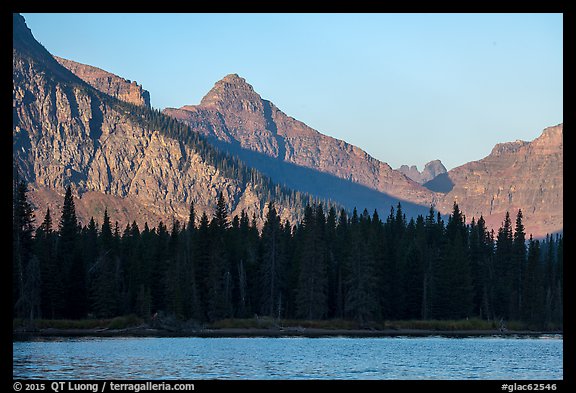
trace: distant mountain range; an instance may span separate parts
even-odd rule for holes
[[[400,201],[408,217],[427,212],[431,204],[445,214],[449,213],[455,200],[468,218],[483,216],[494,227],[499,226],[507,209],[513,214],[522,207],[527,232],[538,236],[563,230],[563,176],[563,124],[545,129],[540,137],[531,142],[511,142],[497,145],[489,156],[448,171],[439,160],[428,163],[422,172],[405,165],[396,170],[346,142],[324,135],[282,112],[274,104],[258,95],[250,84],[236,74],[227,75],[210,90],[198,105],[187,105],[178,109],[166,108],[161,114],[151,109],[149,93],[136,83],[91,66],[52,56],[34,38],[20,15],[15,14],[13,32],[13,166],[30,185],[33,202],[43,212],[48,205],[57,209],[67,184],[73,184],[80,218],[84,223],[93,215],[98,218],[106,206],[112,217],[123,223],[134,220],[156,224],[159,220],[186,219],[190,203],[194,202],[200,211],[213,209],[218,191],[224,191],[232,214],[238,214],[242,209],[262,220],[268,200],[276,200],[283,218],[296,223],[301,206],[313,198],[333,202],[340,206],[377,209],[382,217]],[[211,146],[238,159],[226,159]],[[179,121],[188,126],[175,133]],[[253,173],[240,178],[233,174]]]
[[[427,163],[424,168],[422,172],[418,171],[417,167],[413,164],[412,166],[404,165],[396,169],[417,183],[425,185],[427,182],[431,181],[438,176],[447,173],[446,169],[440,160],[434,160]]]

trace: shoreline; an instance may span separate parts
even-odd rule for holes
[[[533,331],[523,330],[517,331],[511,330],[501,331],[496,329],[492,330],[440,330],[418,329],[392,329],[378,330],[356,329],[330,329],[308,328],[277,328],[273,329],[253,328],[232,328],[189,330],[167,330],[142,327],[121,329],[60,329],[52,328],[40,329],[35,331],[13,330],[13,341],[19,341],[38,338],[63,337],[189,337],[212,338],[238,338],[261,337],[306,337],[310,338],[333,337],[370,338],[383,337],[431,337],[435,336],[456,338],[473,337],[536,337],[544,335],[559,335],[563,336],[563,332],[555,331]]]

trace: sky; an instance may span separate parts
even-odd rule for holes
[[[245,78],[263,98],[271,101],[282,111],[324,134],[352,143],[395,169],[403,164],[416,165],[420,171],[429,160],[440,159],[448,169],[485,157],[497,143],[518,140],[532,140],[540,135],[543,129],[563,122],[563,14],[191,14],[41,14],[23,13],[24,19],[35,37],[52,54],[97,67],[137,82],[150,92],[152,106],[159,109],[197,104],[216,82],[227,74],[236,73]]]

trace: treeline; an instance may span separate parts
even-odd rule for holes
[[[382,220],[377,213],[336,211],[333,207],[325,211],[322,204],[305,207],[302,221],[294,227],[281,222],[273,203],[269,203],[262,231],[257,230],[256,219],[245,214],[229,219],[224,198],[219,196],[215,213],[209,218],[204,211],[199,217],[192,204],[188,223],[174,221],[169,228],[161,221],[156,228],[140,227],[134,222],[124,228],[113,224],[106,210],[100,226],[93,218],[84,226],[78,223],[70,187],[68,187],[58,222],[54,224],[51,210],[47,211],[42,222],[35,228],[34,214],[26,196],[26,184],[19,183],[14,199],[13,232],[13,316],[26,319],[108,317],[130,314],[148,318],[159,310],[184,320],[209,321],[265,315],[277,318],[304,319],[349,319],[364,323],[381,320],[482,318],[500,323],[515,320],[539,328],[562,326],[563,240],[561,235],[547,236],[545,240],[526,239],[520,210],[513,225],[508,212],[498,232],[488,231],[482,217],[467,224],[456,203],[446,223],[431,207],[429,214],[407,221],[400,204]]]

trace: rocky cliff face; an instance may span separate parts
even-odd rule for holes
[[[282,168],[268,173],[276,182],[288,182],[290,186],[298,189],[307,180],[300,176],[300,181],[291,179],[290,172],[306,168],[329,175],[336,179],[344,180],[376,192],[371,196],[365,196],[363,191],[358,190],[355,195],[359,207],[377,208],[386,211],[399,200],[427,207],[436,200],[437,194],[421,186],[401,173],[392,169],[388,164],[378,161],[359,148],[337,139],[322,134],[303,123],[285,114],[269,101],[261,98],[244,79],[232,73],[216,83],[213,89],[208,92],[199,105],[184,106],[178,109],[166,108],[163,112],[189,125],[192,129],[213,139],[224,143],[226,148],[233,153],[244,150],[243,160],[254,166],[267,157],[286,164]],[[344,203],[348,191],[343,186],[333,197]],[[320,187],[309,186],[305,191],[320,194],[326,186],[319,180]],[[259,153],[258,157],[250,156],[246,151]],[[276,165],[267,160],[267,168]],[[267,170],[263,166],[259,170]],[[362,206],[362,202],[370,204]]]
[[[79,63],[55,56],[54,57],[59,63],[81,79],[93,87],[102,92],[123,101],[137,105],[143,105],[150,108],[150,97],[149,92],[144,89],[134,81],[130,81],[95,67]]]
[[[123,225],[135,219],[141,226],[146,220],[152,227],[162,220],[169,223],[174,218],[186,222],[190,205],[194,201],[198,212],[206,211],[210,214],[216,202],[218,192],[223,191],[232,215],[239,214],[242,209],[259,217],[263,216],[265,202],[251,184],[226,176],[192,147],[167,136],[129,113],[130,107],[94,89],[58,63],[34,38],[20,15],[14,14],[13,67],[13,165],[21,177],[29,182],[30,199],[39,211],[35,214],[41,218],[47,207],[59,212],[66,185],[71,184],[75,195],[79,219],[86,225],[91,215],[100,221],[105,207],[109,209],[110,217]],[[278,209],[283,218],[294,220],[291,209],[279,203]],[[77,70],[87,70],[79,66],[70,68]]]
[[[397,170],[407,176],[407,177],[420,184],[424,184],[432,180],[438,176],[447,173],[446,169],[440,160],[434,160],[425,164],[424,168],[421,173],[415,165],[410,166],[406,165],[402,165],[399,169],[398,167]]]
[[[513,220],[519,208],[522,209],[527,234],[532,234],[537,237],[563,230],[563,124],[544,129],[540,136],[531,142],[519,141],[497,144],[489,155],[481,160],[468,163],[449,171],[448,175],[453,184],[452,190],[446,194],[439,207],[445,210],[456,200],[469,219],[482,215],[489,225],[497,229],[504,220],[505,211],[509,211]]]

